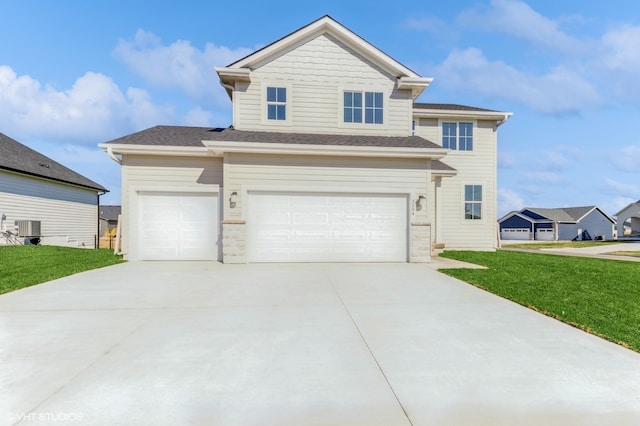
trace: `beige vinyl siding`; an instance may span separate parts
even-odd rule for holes
[[[124,155],[122,163],[122,216],[123,220],[122,227],[123,238],[122,243],[122,250],[126,255],[129,246],[130,228],[128,221],[130,217],[130,204],[132,192],[140,188],[151,188],[156,187],[160,190],[170,191],[172,187],[182,190],[189,187],[200,188],[213,185],[218,185],[222,188],[222,157],[178,157],[156,156]]]
[[[8,229],[12,229],[15,220],[33,220],[41,222],[42,245],[59,245],[77,247],[95,247],[95,239],[98,233],[98,222],[97,191],[19,174],[0,172],[0,215],[5,214],[5,222]],[[0,244],[5,242],[1,239]]]
[[[417,159],[386,159],[376,158],[297,156],[299,155],[283,156],[248,154],[230,154],[226,156],[224,199],[228,199],[232,191],[238,193],[239,199],[235,208],[230,208],[228,203],[224,203],[225,219],[243,219],[242,206],[248,191],[272,190],[310,192],[385,193],[426,194],[428,178],[428,161]],[[412,216],[409,221],[426,222],[426,210],[418,212],[410,208]]]
[[[416,123],[415,134],[439,144],[442,144],[441,127],[441,122],[474,122],[473,151],[450,151],[442,161],[459,171],[456,176],[442,178],[441,197],[439,204],[441,210],[440,241],[445,243],[447,249],[492,249],[496,247],[497,196],[496,191],[496,145],[497,137],[495,129],[495,122],[456,118],[431,119],[420,118]],[[464,220],[464,185],[482,185],[483,194],[482,221]]]
[[[235,108],[234,122],[237,129],[244,130],[327,133],[369,134],[401,136],[409,135],[412,101],[410,92],[396,90],[396,78],[364,58],[330,35],[324,34],[310,40],[268,63],[252,71],[250,84],[238,85],[234,94]],[[343,124],[342,98],[344,90],[383,92],[384,99],[384,121],[383,125],[365,124],[357,126]],[[287,87],[287,113],[291,121],[283,122],[266,120],[265,99],[264,94],[266,86]]]

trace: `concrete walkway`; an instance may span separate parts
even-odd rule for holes
[[[531,243],[532,249],[520,248],[514,248],[507,244],[503,244],[502,249],[506,250],[517,251],[542,253],[572,256],[588,257],[615,260],[622,260],[636,262],[640,262],[640,257],[632,256],[628,256],[612,254],[613,252],[622,251],[640,252],[640,242],[628,242],[618,244],[600,245],[585,247],[569,247],[547,248],[535,249],[535,243]]]
[[[426,266],[413,264],[235,265],[201,262],[132,262],[65,278],[0,296],[0,424],[207,425],[637,425],[640,418],[640,355],[443,275]]]

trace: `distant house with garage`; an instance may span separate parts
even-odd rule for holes
[[[501,240],[531,240],[554,241],[589,240],[610,240],[616,238],[617,234],[616,227],[616,221],[596,206],[585,206],[581,207],[547,208],[525,208],[519,211],[512,211],[498,220]]]
[[[640,200],[628,205],[615,214],[617,221],[617,232],[618,236],[635,237],[640,236]]]
[[[117,227],[118,218],[121,213],[121,205],[101,205],[99,209],[99,236],[105,236],[106,231],[111,231]]]
[[[330,17],[325,16],[230,64],[215,70],[231,102],[233,122],[226,128],[170,126],[156,126],[100,145],[122,168],[122,250],[128,260],[218,260],[228,263],[267,262],[428,262],[434,248],[487,250],[496,249],[496,157],[499,128],[512,113],[454,104],[416,102],[433,80],[417,74]]]
[[[96,247],[98,235],[98,214],[99,196],[107,192],[104,187],[9,137],[0,132],[0,232],[0,244],[19,244],[40,240],[40,244],[92,248]]]

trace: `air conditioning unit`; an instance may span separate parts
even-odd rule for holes
[[[23,220],[15,220],[15,226],[17,227],[18,237],[41,237],[41,221]]]

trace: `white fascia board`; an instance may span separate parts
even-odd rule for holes
[[[397,79],[397,87],[399,90],[408,89],[412,90],[412,98],[415,100],[432,82],[434,78],[418,77],[412,77],[402,76]]]
[[[233,81],[240,81],[251,82],[251,70],[247,68],[241,68],[219,67],[215,67],[215,70],[219,76],[221,80],[224,78]]]
[[[244,142],[210,141],[202,141],[205,146],[213,152],[215,156],[219,156],[225,153],[247,153],[270,154],[305,155],[344,156],[381,157],[440,159],[445,157],[448,150],[441,148],[408,148],[390,147],[350,146],[276,143]]]
[[[233,64],[233,68],[252,68],[259,64],[267,63],[270,58],[276,56],[282,52],[302,41],[302,40],[311,39],[325,32],[326,32],[337,38],[375,62],[398,76],[407,76],[417,78],[421,78],[418,74],[398,62],[359,36],[329,17],[326,16],[306,26]]]
[[[514,113],[508,112],[482,111],[455,110],[429,109],[413,108],[413,116],[421,118],[463,118],[470,119],[491,120],[495,120],[502,124],[508,120]]]
[[[109,148],[113,154],[138,155],[151,155],[174,156],[191,156],[204,157],[213,155],[211,151],[204,147],[167,146],[159,145],[141,145],[119,144],[100,144],[99,147],[106,152]]]
[[[457,175],[459,173],[455,170],[431,170],[431,172],[432,176],[441,177],[452,177]]]

